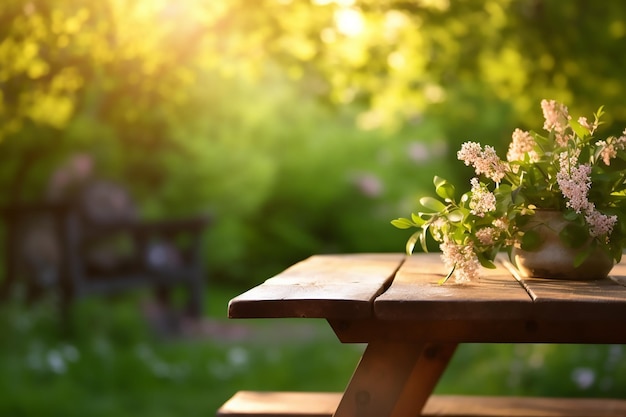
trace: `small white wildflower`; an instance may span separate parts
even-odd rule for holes
[[[445,241],[439,246],[442,251],[442,259],[447,268],[454,269],[455,282],[460,283],[465,283],[470,282],[479,278],[481,265],[473,249],[473,245],[470,241],[467,245],[459,245],[450,241]]]
[[[471,190],[472,194],[469,206],[471,210],[471,213],[482,218],[487,213],[496,210],[496,198],[494,194],[489,191],[485,186],[479,183],[478,178],[472,178],[470,182],[472,186]]]

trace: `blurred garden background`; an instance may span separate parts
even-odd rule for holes
[[[0,416],[207,416],[238,389],[343,390],[363,348],[338,344],[326,323],[273,323],[225,320],[228,299],[314,253],[403,252],[407,233],[390,226],[390,219],[409,214],[420,196],[431,192],[433,175],[463,180],[468,174],[455,159],[458,146],[469,139],[492,145],[504,156],[513,128],[540,129],[543,123],[539,102],[544,98],[562,100],[574,115],[590,116],[603,104],[607,113],[602,132],[620,135],[626,126],[626,54],[626,3],[621,1],[549,0],[105,0],[4,0],[0,5],[0,205],[38,201],[50,194],[55,171],[77,155],[90,155],[97,176],[122,182],[136,200],[143,218],[155,220],[210,212],[215,221],[205,234],[204,262],[207,268],[204,321],[191,331],[165,337],[149,325],[150,290],[133,291],[117,296],[80,299],[72,313],[74,332],[69,336],[60,334],[54,293],[26,306],[18,287],[0,307]],[[626,353],[621,346],[464,345],[437,390],[455,393],[626,397]]]

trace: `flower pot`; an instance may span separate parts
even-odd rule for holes
[[[604,251],[599,248],[589,255],[582,264],[577,267],[574,266],[574,259],[578,254],[587,249],[586,245],[576,249],[566,246],[559,236],[562,229],[568,224],[568,220],[564,219],[561,212],[554,210],[537,210],[534,216],[524,228],[526,230],[532,229],[539,233],[541,244],[536,250],[530,251],[523,250],[516,246],[513,250],[513,258],[520,273],[527,277],[574,280],[593,280],[606,278],[613,267],[613,259]]]

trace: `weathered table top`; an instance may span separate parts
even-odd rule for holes
[[[609,278],[598,281],[563,281],[520,278],[513,267],[503,259],[495,270],[484,270],[483,278],[478,282],[462,285],[451,282],[441,285],[437,283],[448,273],[437,254],[421,254],[408,257],[398,254],[357,254],[353,255],[317,255],[303,261],[232,300],[229,305],[229,318],[270,318],[305,317],[326,318],[341,341],[367,343],[367,347],[343,395],[335,413],[334,417],[370,417],[419,415],[459,344],[469,342],[515,343],[538,342],[563,343],[626,343],[626,263],[617,265]],[[621,415],[619,411],[609,415]]]
[[[303,317],[328,319],[343,342],[363,342],[383,338],[390,340],[421,340],[455,342],[547,342],[570,343],[626,343],[626,263],[616,265],[608,279],[593,281],[571,281],[521,278],[504,257],[495,270],[483,269],[483,276],[477,283],[457,284],[451,281],[442,285],[437,283],[448,273],[438,254],[418,254],[408,257],[401,254],[348,254],[344,255],[316,255],[294,265],[271,279],[231,300],[228,313],[230,318],[260,318]]]

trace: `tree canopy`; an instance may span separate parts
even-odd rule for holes
[[[222,236],[236,235],[256,246],[260,237],[243,230],[249,224],[275,238],[297,241],[306,250],[337,238],[336,230],[353,233],[371,220],[371,212],[355,223],[347,190],[362,173],[387,185],[373,212],[392,218],[395,201],[419,175],[406,153],[433,148],[435,142],[449,143],[449,155],[463,141],[475,138],[491,144],[507,143],[513,127],[536,128],[540,122],[539,101],[545,97],[569,104],[573,114],[590,114],[603,104],[607,112],[607,130],[626,125],[623,79],[626,3],[547,0],[242,0],[4,0],[0,6],[0,186],[3,203],[41,195],[54,168],[74,152],[90,152],[103,173],[128,180],[143,201],[147,212],[185,212],[210,206],[224,215]],[[343,205],[346,214],[324,227],[321,212]],[[299,211],[307,215],[284,222],[285,218]],[[299,224],[308,232],[295,233]],[[233,248],[233,258],[242,250]]]

